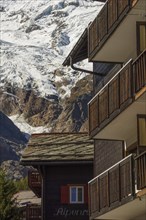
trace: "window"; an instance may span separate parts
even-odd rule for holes
[[[146,115],[138,115],[138,140],[139,146],[146,146]]]
[[[137,48],[138,54],[142,53],[146,48],[146,22],[137,22]]]
[[[65,186],[61,186],[61,204],[87,204],[88,202],[88,184],[74,185],[69,184]]]
[[[71,186],[70,189],[70,203],[83,203],[84,201],[84,187],[80,186]]]

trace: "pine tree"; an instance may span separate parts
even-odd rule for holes
[[[0,169],[0,220],[16,220],[20,219],[19,216],[19,210],[16,205],[16,198],[14,198],[14,194],[16,193],[16,188],[13,182],[6,177],[4,172]]]
[[[24,190],[29,190],[28,183],[28,178],[26,177],[24,178],[23,178],[17,181],[14,181],[14,184],[18,192]]]

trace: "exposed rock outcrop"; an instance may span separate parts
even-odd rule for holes
[[[21,178],[25,178],[27,176],[28,172],[28,168],[21,165],[20,165],[19,161],[9,160],[5,161],[1,164],[1,167],[5,172],[8,178],[12,180],[20,180]]]
[[[26,122],[35,127],[40,126],[46,126],[51,129],[51,131],[55,132],[59,132],[63,131],[70,132],[79,131],[82,126],[87,119],[88,115],[87,108],[87,104],[91,98],[92,84],[92,76],[89,75],[76,82],[78,83],[71,89],[70,96],[66,98],[62,99],[58,99],[57,97],[52,97],[47,99],[45,98],[39,97],[35,94],[33,90],[26,90],[18,88],[10,88],[9,86],[5,88],[5,92],[1,90],[0,97],[0,110],[4,112],[5,114],[9,115],[13,115],[17,114],[19,115],[23,114],[24,118],[25,118]],[[61,95],[60,85],[59,83],[55,85]],[[66,86],[71,82],[65,80],[63,83]],[[87,131],[86,126],[86,122],[84,126],[84,131]],[[61,92],[64,94],[64,91]],[[60,74],[59,72],[56,74]]]

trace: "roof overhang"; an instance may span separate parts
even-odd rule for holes
[[[51,161],[45,160],[47,161],[43,160],[44,161],[38,160],[21,160],[20,163],[21,165],[28,166],[39,166],[43,165],[50,166],[57,166],[64,165],[62,166],[67,165],[80,165],[89,164],[93,164],[93,159],[91,160],[85,160],[69,161],[65,160],[63,161]]]
[[[70,64],[70,57],[72,58],[72,62],[73,64],[77,62],[79,62],[83,60],[88,58],[88,39],[87,28],[86,28],[75,45],[63,63],[63,66],[69,66]]]

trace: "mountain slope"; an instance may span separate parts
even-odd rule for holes
[[[4,137],[3,138],[15,143],[20,144],[24,144],[28,141],[27,140],[24,134],[22,134],[22,133],[14,124],[4,113],[0,111],[0,137]]]
[[[12,121],[15,117],[15,124],[20,118],[24,118],[25,122],[31,126],[30,132],[36,131],[36,126],[40,132],[45,131],[57,130],[78,131],[87,118],[87,114],[84,114],[84,120],[80,120],[79,116],[84,108],[87,112],[87,103],[91,97],[92,84],[91,86],[92,77],[76,72],[69,67],[62,67],[62,63],[68,53],[76,42],[80,35],[88,24],[97,15],[103,4],[95,1],[87,0],[39,0],[33,1],[21,0],[4,0],[0,2],[1,6],[1,38],[0,42],[1,48],[1,58],[0,89],[0,110],[11,117]],[[79,100],[83,100],[81,109],[76,104]],[[87,65],[84,61],[81,65]],[[66,125],[64,128],[64,121]]]
[[[27,168],[25,168],[19,164],[19,160],[21,155],[21,151],[23,150],[26,145],[28,140],[27,140],[25,136],[14,124],[5,114],[0,111],[0,166],[6,173],[10,179],[19,179],[26,176],[27,174]]]
[[[4,113],[0,111],[0,164],[2,161],[9,160],[19,160],[21,150],[24,148],[28,140],[27,140],[25,136],[14,124]]]

